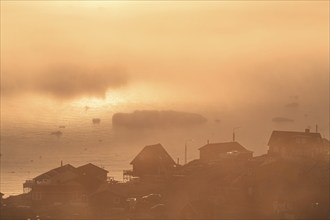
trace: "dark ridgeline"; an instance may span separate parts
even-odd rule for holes
[[[321,137],[319,133],[306,132],[278,131],[273,131],[268,144],[269,148],[268,154],[253,157],[253,152],[247,149],[237,142],[209,143],[199,148],[201,157],[182,166],[177,165],[161,144],[149,145],[144,147],[141,151],[132,161],[133,169],[129,171],[124,171],[124,176],[130,176],[123,182],[114,181],[107,178],[108,171],[90,163],[76,168],[69,164],[48,171],[24,183],[24,194],[7,198],[2,201],[1,214],[1,219],[16,218],[34,218],[37,214],[42,218],[61,219],[65,218],[90,219],[192,219],[327,219],[329,214],[329,141]]]
[[[176,166],[176,163],[164,148],[161,144],[157,144],[153,145],[145,146],[139,154],[132,160],[130,164],[133,165],[132,175],[140,177],[154,175],[164,175],[173,172],[173,170]]]

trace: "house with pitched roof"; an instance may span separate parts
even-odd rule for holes
[[[145,146],[139,154],[132,160],[130,164],[133,165],[133,173],[132,171],[133,176],[139,176],[137,177],[152,175],[163,175],[167,174],[172,171],[176,164],[175,162],[161,144],[157,144],[153,145]]]
[[[106,181],[107,179],[107,175],[108,171],[91,163],[87,163],[89,164],[86,164],[76,168],[76,170],[80,175],[85,176],[89,176],[87,177],[92,178],[95,180]]]
[[[270,155],[275,156],[286,159],[311,158],[323,158],[328,152],[328,148],[329,148],[320,133],[316,133],[312,132],[308,129],[306,129],[305,132],[289,131],[273,131],[269,140],[268,144],[269,148],[268,153]]]
[[[227,158],[232,158],[247,159],[252,158],[253,154],[253,152],[248,150],[240,144],[235,141],[233,142],[213,143],[209,143],[209,142],[205,145],[199,148],[200,154],[200,160],[204,162],[214,162]]]
[[[66,203],[75,204],[87,202],[87,195],[101,185],[107,182],[107,171],[90,163],[76,168],[69,164],[58,167],[39,175],[31,180],[27,180],[23,185],[23,191],[29,195],[33,204],[39,206],[58,203],[62,204]]]
[[[76,168],[69,164],[66,164],[66,165],[55,168],[40,175],[32,179],[37,184],[54,184],[68,181],[69,180],[76,178],[78,175]]]

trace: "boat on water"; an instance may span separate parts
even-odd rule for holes
[[[93,124],[100,124],[101,123],[101,119],[99,118],[93,118],[92,121]]]
[[[53,131],[55,132],[51,132],[50,135],[53,135],[59,137],[63,134],[61,131]]]

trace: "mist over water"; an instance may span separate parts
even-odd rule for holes
[[[181,126],[165,128],[161,127],[128,129],[124,128],[112,128],[112,113],[104,114],[104,109],[92,108],[87,110],[83,108],[71,107],[66,107],[66,111],[55,113],[53,121],[40,115],[33,120],[23,122],[15,121],[14,116],[7,113],[8,117],[1,122],[1,191],[7,195],[22,193],[22,184],[25,180],[33,178],[42,173],[59,166],[61,162],[75,166],[79,166],[88,163],[92,163],[109,171],[108,176],[112,176],[117,180],[122,181],[122,170],[131,168],[130,162],[144,146],[152,144],[161,143],[175,160],[179,157],[180,164],[184,163],[184,145],[188,146],[188,161],[199,158],[199,148],[208,142],[223,142],[232,141],[233,130],[235,132],[236,140],[248,149],[254,151],[255,156],[266,153],[268,149],[267,143],[272,130],[295,130],[302,131],[313,123],[313,118],[310,119],[304,115],[294,115],[295,122],[277,122],[272,121],[271,113],[264,115],[259,115],[249,111],[248,117],[239,112],[214,112],[205,110],[203,114],[207,119],[207,123],[187,128]],[[322,135],[327,138],[328,131],[325,122],[320,122],[317,126]],[[93,124],[92,119],[100,115],[101,124]],[[60,131],[60,135],[51,134]],[[316,129],[311,126],[310,130]],[[125,110],[120,108],[115,110]]]
[[[155,219],[279,219],[283,218],[312,219],[329,216],[329,140],[330,131],[329,54],[329,1],[144,1],[1,1],[1,63],[0,192],[6,198],[1,200],[1,219],[22,215],[26,218],[92,218]],[[63,165],[70,164],[78,169]]]

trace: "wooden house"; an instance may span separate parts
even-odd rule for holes
[[[199,147],[200,153],[200,160],[204,162],[213,162],[228,158],[234,158],[247,159],[252,158],[253,154],[253,152],[248,150],[242,146],[242,145],[237,142],[226,142],[222,143],[208,143],[200,148]]]
[[[58,167],[42,174],[34,178],[33,181],[37,184],[55,184],[63,182],[76,178],[78,175],[76,168],[69,164],[66,164],[66,165]]]
[[[273,131],[269,140],[268,144],[269,148],[268,153],[270,155],[275,156],[286,159],[311,158],[323,158],[325,154],[327,154],[327,147],[324,140],[319,133],[310,132],[310,130],[306,128],[305,132],[287,131]]]
[[[91,163],[89,163],[82,166],[76,168],[77,171],[80,175],[87,176],[90,178],[96,179],[102,181],[107,181],[107,175],[108,171],[95,165]]]
[[[109,172],[92,164],[87,164],[76,168],[69,164],[51,170],[40,175],[31,180],[27,181],[23,184],[24,190],[30,197],[34,205],[40,205],[40,206],[52,204],[76,204],[87,203],[87,195],[96,189],[107,181],[107,173]]]
[[[107,183],[107,175],[108,171],[93,164],[90,163],[76,168],[76,172],[77,171],[79,175],[75,180],[84,185],[85,189],[89,191],[95,190],[97,188],[101,185],[105,183]]]
[[[153,145],[145,146],[139,154],[134,158],[130,164],[133,165],[133,173],[132,171],[133,176],[138,176],[159,175],[164,175],[169,173],[173,171],[173,169],[176,165],[175,161],[172,158],[167,152],[161,144],[157,144]]]
[[[72,180],[68,180],[70,181],[59,183],[61,184],[38,185],[33,187],[30,193],[32,204],[35,206],[56,205],[65,204],[67,205],[72,204],[87,204],[87,196],[88,192],[83,184],[78,181]]]

